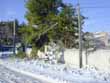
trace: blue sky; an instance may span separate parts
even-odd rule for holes
[[[85,20],[84,29],[82,30],[87,31],[93,32],[100,31],[105,31],[110,32],[110,0],[80,0],[81,8],[81,13],[85,16],[89,18]],[[26,10],[24,4],[25,6],[25,2],[24,1],[26,0],[0,0],[0,21],[3,20],[14,20],[12,19],[16,18],[21,22],[26,22],[26,20],[24,18],[25,12]],[[64,0],[65,3],[70,3],[74,5],[75,7],[77,3],[77,0]],[[93,8],[94,7],[96,8]]]
[[[0,21],[3,20],[12,20],[16,18],[20,20],[21,22],[26,20],[24,18],[25,10],[26,10],[24,4],[25,6],[24,0],[0,0]]]

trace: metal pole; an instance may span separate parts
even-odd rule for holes
[[[82,58],[82,35],[81,22],[80,9],[80,7],[79,0],[78,1],[78,10],[77,8],[78,14],[78,21],[79,33],[79,67],[82,68],[83,67]]]
[[[16,26],[15,21],[14,19],[13,26],[13,54],[15,55],[16,54],[15,51],[16,47],[15,44],[15,40],[16,30]]]

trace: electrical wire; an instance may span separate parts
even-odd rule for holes
[[[107,6],[103,7],[105,6],[87,6],[83,7],[82,5],[82,7],[80,6],[81,9],[89,8],[87,9],[91,8],[98,9],[106,9],[104,8],[109,9],[110,9],[110,7],[105,7]]]

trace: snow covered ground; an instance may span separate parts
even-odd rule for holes
[[[1,65],[0,65],[0,83],[46,83],[46,82],[44,82],[38,79],[34,79],[35,78],[29,77],[29,76],[20,73],[15,72]],[[48,83],[48,82],[47,83]]]
[[[89,67],[81,69],[72,68],[67,65],[57,64],[52,64],[46,63],[42,61],[36,60],[30,60],[26,61],[28,60],[14,59],[10,58],[8,59],[2,59],[0,60],[3,65],[14,68],[25,71],[29,72],[36,75],[41,75],[47,78],[50,78],[56,81],[56,83],[110,83],[110,72],[102,71],[98,70],[93,67]]]

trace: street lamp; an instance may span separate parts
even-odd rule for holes
[[[32,25],[32,27],[35,27],[33,28],[38,29],[38,25]]]
[[[47,29],[39,35],[39,38],[35,40],[38,40],[41,36],[42,35],[46,33],[50,30],[54,28],[55,28],[56,25],[57,27],[58,23],[53,24],[50,28]],[[38,29],[38,25],[31,25],[35,28]]]

